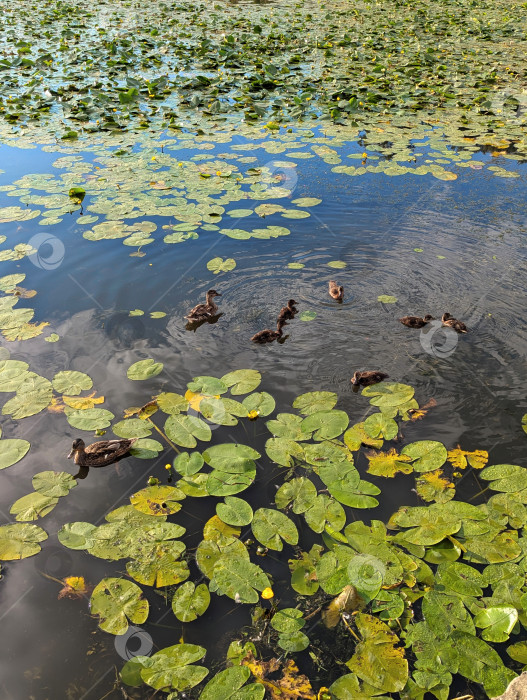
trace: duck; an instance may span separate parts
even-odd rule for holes
[[[298,310],[295,306],[297,302],[293,299],[291,299],[287,302],[287,306],[282,307],[279,313],[278,317],[278,321],[282,320],[286,320],[293,319],[298,312]]]
[[[116,462],[129,453],[131,448],[138,438],[100,441],[91,444],[86,447],[84,440],[80,438],[73,441],[72,448],[67,459],[73,458],[75,463],[80,467],[79,473],[73,477],[82,479],[86,477],[90,467],[102,467],[107,466]]]
[[[285,320],[281,319],[277,319],[277,330],[275,331],[268,329],[263,330],[255,334],[250,340],[257,343],[268,343],[281,338],[283,334],[282,328],[286,325]]]
[[[377,371],[356,371],[351,379],[351,383],[355,386],[368,386],[376,384],[381,382],[385,379],[389,378],[389,375],[383,372]]]
[[[344,290],[343,286],[338,286],[334,279],[329,282],[329,293],[332,298],[338,301],[342,301],[344,296]]]
[[[441,320],[443,325],[452,328],[459,333],[467,333],[468,331],[467,326],[462,322],[452,317],[450,313],[444,313]]]
[[[214,316],[218,309],[217,304],[213,301],[214,297],[222,296],[220,293],[213,289],[207,291],[206,296],[206,303],[197,305],[189,311],[185,318],[192,322],[196,322],[206,320]]]
[[[428,314],[422,318],[417,316],[405,316],[399,319],[400,322],[406,326],[412,328],[422,328],[432,320],[434,320],[432,316]]]

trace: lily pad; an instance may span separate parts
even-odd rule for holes
[[[189,622],[194,620],[205,613],[210,603],[210,594],[207,586],[203,583],[196,586],[193,582],[189,581],[179,587],[176,591],[172,599],[172,609],[177,619],[183,622]]]
[[[135,363],[130,366],[127,371],[127,377],[132,380],[144,380],[152,378],[160,374],[163,369],[163,363],[156,362],[150,358],[151,359],[142,360]]]
[[[34,555],[41,551],[40,542],[47,539],[48,535],[43,529],[35,525],[17,523],[0,526],[0,560],[7,561],[24,559]]]
[[[92,379],[87,374],[76,371],[64,371],[56,373],[52,381],[53,387],[57,392],[73,396],[79,395],[82,391],[91,389],[93,385]]]
[[[0,470],[11,466],[21,460],[26,455],[30,448],[30,443],[25,440],[13,438],[14,439],[0,439]]]
[[[94,589],[91,598],[91,613],[99,616],[99,626],[105,631],[115,635],[122,635],[128,630],[128,620],[133,623],[138,624],[144,623],[148,617],[149,609],[148,601],[143,598],[141,589],[133,582],[118,578],[105,578]]]

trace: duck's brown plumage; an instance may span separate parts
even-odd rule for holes
[[[287,304],[287,306],[282,307],[279,313],[278,317],[278,321],[283,320],[283,321],[291,319],[299,312],[295,305],[297,303],[294,299],[290,299]]]
[[[137,438],[127,439],[99,441],[86,446],[83,440],[79,438],[74,441],[68,459],[73,457],[75,463],[81,467],[102,467],[114,463],[127,454],[133,445],[137,440]]]
[[[427,315],[422,318],[417,316],[406,316],[399,319],[400,322],[406,326],[412,328],[422,328],[434,318],[430,315]]]
[[[219,308],[213,300],[216,296],[222,296],[220,293],[213,289],[206,292],[206,303],[197,305],[189,311],[190,312],[184,317],[190,321],[195,322],[205,320],[214,316]]]
[[[339,286],[333,279],[329,283],[329,293],[332,298],[338,301],[342,301],[344,294],[344,290],[343,286]]]
[[[389,378],[388,374],[378,371],[356,371],[353,376],[351,380],[352,384],[358,386],[368,386],[382,382],[385,379]]]
[[[250,340],[257,343],[265,343],[272,342],[282,337],[283,333],[282,329],[286,324],[284,320],[277,320],[277,330],[274,331],[269,329],[265,329],[255,334]]]
[[[459,333],[467,333],[468,331],[467,326],[462,322],[454,318],[448,313],[444,313],[442,317],[442,321],[443,325],[452,328]]]

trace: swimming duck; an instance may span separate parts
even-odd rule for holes
[[[400,322],[406,326],[412,328],[421,328],[434,319],[431,315],[427,315],[422,318],[417,316],[406,316],[399,319]]]
[[[338,286],[335,281],[331,280],[329,283],[329,293],[332,298],[338,301],[342,301],[344,294],[344,290],[343,286]]]
[[[91,444],[86,447],[84,442],[80,437],[73,442],[68,458],[69,459],[73,457],[74,461],[80,468],[79,473],[74,477],[82,479],[85,478],[90,467],[101,467],[113,464],[129,453],[129,451],[138,438],[100,441]]]
[[[454,318],[448,313],[444,313],[442,317],[442,321],[443,325],[452,328],[459,333],[467,333],[468,331],[467,326],[462,322]]]
[[[356,371],[351,379],[351,383],[356,386],[368,386],[376,384],[381,382],[385,379],[390,377],[388,374],[378,371]]]
[[[287,302],[287,306],[283,307],[280,311],[278,317],[278,321],[283,320],[293,319],[298,312],[298,310],[295,306],[297,302],[293,299],[291,299]]]
[[[213,289],[206,292],[206,303],[197,305],[184,317],[192,322],[206,320],[214,316],[218,310],[218,306],[213,300],[214,297],[222,296],[220,293]]]
[[[254,342],[261,343],[265,343],[272,342],[282,337],[283,333],[282,329],[286,324],[284,319],[278,319],[277,324],[277,330],[275,331],[268,329],[263,330],[255,334],[251,339]]]

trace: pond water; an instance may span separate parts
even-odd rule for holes
[[[288,411],[296,395],[317,390],[335,391],[352,424],[362,421],[372,408],[349,383],[355,369],[379,369],[388,373],[391,381],[412,385],[419,404],[431,405],[423,420],[403,422],[397,444],[430,439],[468,450],[488,450],[490,464],[521,464],[526,439],[520,422],[527,409],[527,377],[525,371],[524,277],[526,270],[526,167],[501,153],[450,149],[453,159],[425,144],[417,158],[456,174],[457,179],[405,173],[365,172],[353,177],[335,167],[341,164],[365,167],[386,161],[374,146],[339,136],[335,145],[324,143],[325,132],[290,134],[283,130],[254,139],[234,134],[220,143],[203,138],[151,140],[117,155],[120,146],[101,145],[83,152],[81,145],[28,149],[1,145],[0,208],[57,209],[56,223],[40,227],[43,217],[3,219],[4,248],[27,242],[38,251],[19,259],[2,261],[2,275],[26,274],[19,286],[38,291],[35,297],[19,300],[17,306],[35,309],[34,321],[50,323],[36,338],[2,343],[13,359],[27,362],[31,371],[50,379],[62,369],[87,373],[117,421],[130,406],[141,406],[162,391],[185,393],[187,382],[200,374],[219,377],[232,370],[249,367],[262,372],[261,390],[274,395],[277,413]],[[56,535],[65,522],[82,521],[100,525],[108,512],[122,505],[153,476],[167,484],[166,464],[175,456],[165,443],[165,450],[149,461],[130,457],[113,466],[92,470],[42,522],[48,536],[39,555],[3,564],[0,592],[3,651],[0,660],[0,695],[7,700],[56,698],[95,699],[124,697],[114,685],[125,658],[183,641],[206,646],[208,665],[219,668],[230,642],[251,624],[250,608],[223,596],[213,596],[211,606],[195,623],[183,624],[175,618],[161,590],[142,586],[151,608],[143,636],[128,640],[125,650],[90,617],[89,595],[78,600],[58,599],[57,579],[79,575],[95,586],[104,576],[127,576],[123,562],[110,562],[61,546]],[[32,449],[21,463],[1,472],[0,509],[2,524],[14,521],[8,509],[31,489],[32,476],[44,470],[75,472],[67,457],[73,438],[94,434],[77,430],[53,406],[21,420],[2,415],[3,437],[28,439]],[[401,505],[420,506],[413,475],[398,475],[394,480],[368,475],[367,479],[381,488],[378,507],[368,511],[346,508],[349,520],[387,520]],[[82,235],[96,225],[95,218],[79,225],[78,216],[157,225],[151,243],[123,247],[123,238],[90,240]],[[187,529],[184,541],[190,554],[200,542],[203,524],[214,515],[217,497],[187,499],[175,520]],[[261,460],[254,484],[242,495],[254,508],[271,507],[286,470]],[[231,427],[213,425],[211,444],[239,441],[264,453],[268,434],[263,418]],[[453,337],[434,325],[428,334],[401,326],[399,316],[430,313],[438,320],[446,310],[466,322],[470,333]],[[269,551],[264,559],[282,607],[296,605],[286,562],[295,552],[287,545],[283,552]],[[256,331],[272,326],[278,310],[293,296],[301,313],[287,325],[285,342],[256,347],[249,339]],[[184,316],[212,287],[221,292],[219,321],[188,331]],[[177,196],[189,201],[207,198],[207,214],[156,212],[164,198]],[[146,381],[128,381],[126,371],[131,364],[149,357],[163,364],[163,372]],[[218,230],[249,230],[270,226],[287,227],[277,237],[240,240]],[[484,488],[473,469],[457,482],[457,499],[468,500]],[[313,665],[307,654],[299,657],[315,688],[330,684],[337,676]],[[216,257],[235,259],[235,268],[215,275],[206,264]],[[294,516],[305,551],[318,539],[298,516]],[[333,302],[326,291],[330,278],[345,286],[344,303]],[[87,189],[81,208],[68,205],[67,190],[76,185]],[[231,184],[239,174],[246,197],[230,198]],[[478,687],[459,680],[457,690],[486,697]],[[152,688],[127,689],[130,698],[151,698]],[[313,638],[326,634],[320,622],[307,625]],[[163,242],[179,223],[181,243]],[[282,209],[263,216],[254,210],[273,203]],[[364,479],[368,460],[362,453],[355,462]],[[497,177],[489,166],[516,173],[514,178]],[[212,200],[222,198],[225,213],[214,215]],[[332,153],[314,154],[309,138]],[[302,219],[282,215],[283,210],[308,212]],[[231,209],[250,209],[249,215],[227,217]],[[204,580],[191,562],[191,580]],[[251,536],[250,527],[244,527],[241,539]],[[294,158],[301,149],[311,156]]]

